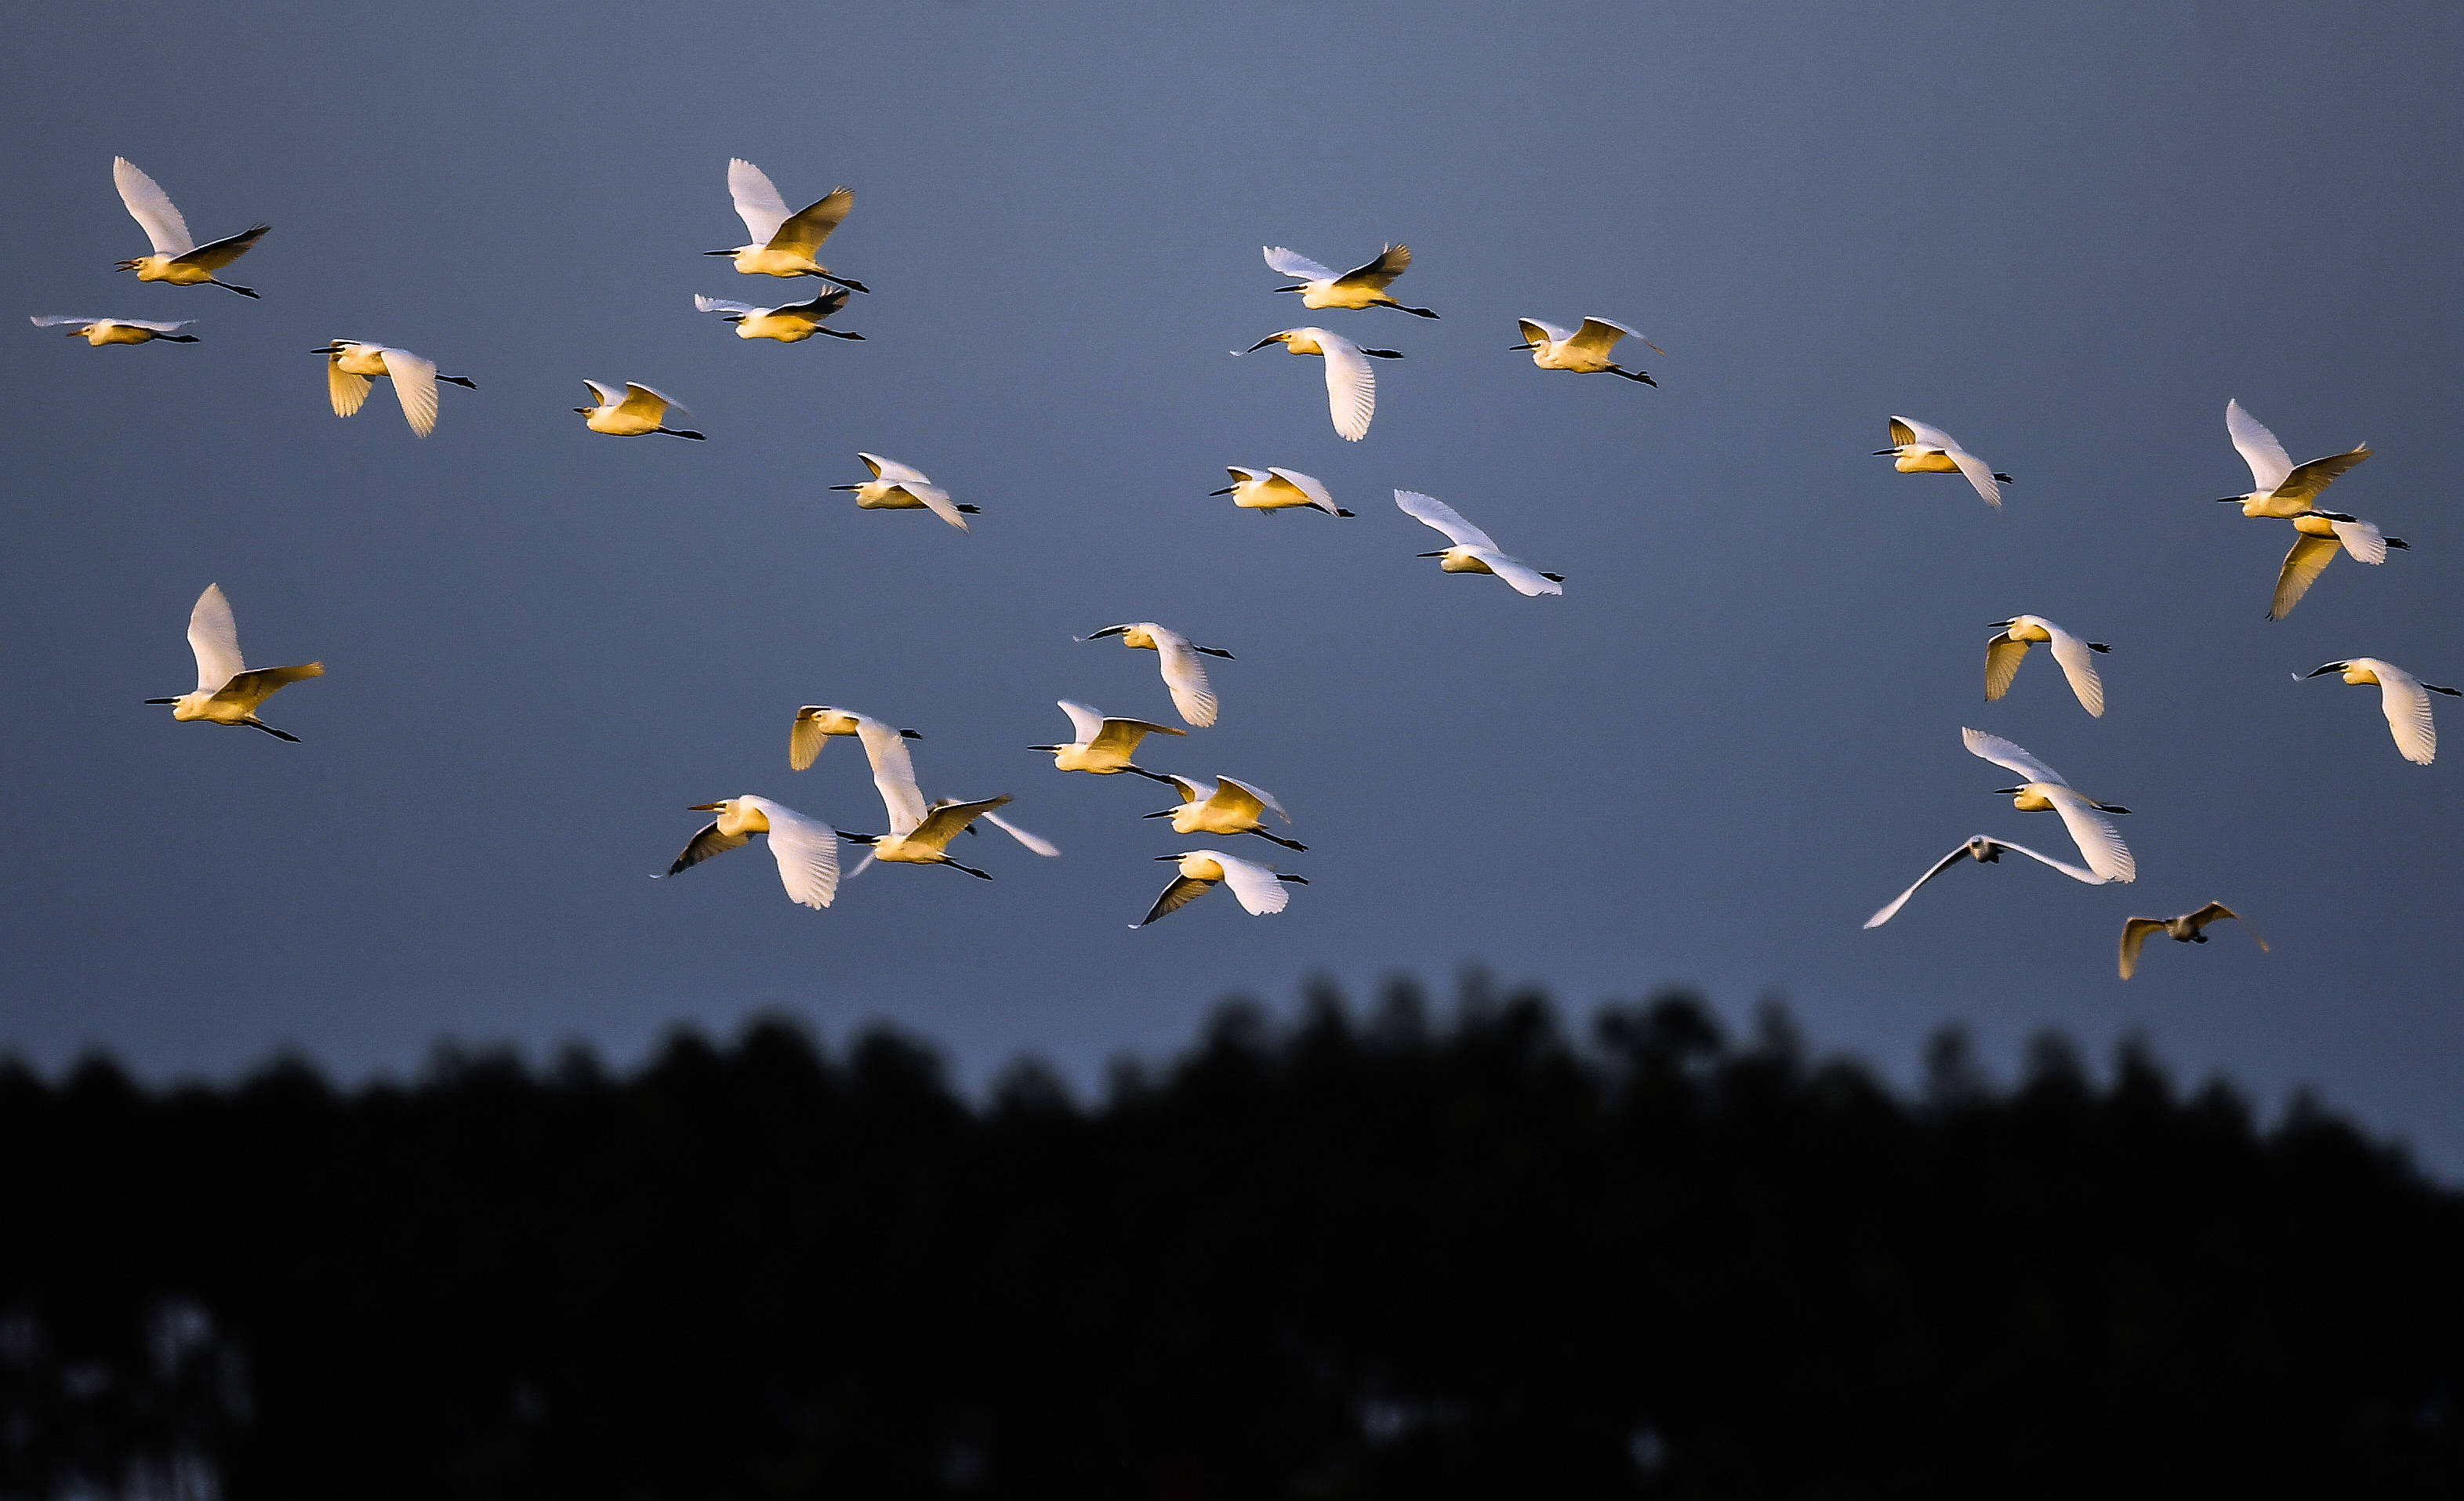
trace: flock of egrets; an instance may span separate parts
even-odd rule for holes
[[[886,834],[848,834],[767,797],[749,794],[694,807],[715,816],[671,866],[670,876],[765,833],[790,900],[818,909],[832,904],[840,882],[839,842],[868,845],[865,862],[941,864],[988,881],[989,874],[951,858],[949,844],[981,819],[1043,857],[1060,851],[997,814],[1011,798],[925,800],[906,743],[919,734],[841,707],[806,705],[791,721],[790,767],[808,770],[831,737],[854,737],[866,750],[888,822]],[[727,187],[749,240],[717,251],[740,273],[822,280],[828,290],[803,301],[767,307],[696,294],[697,311],[721,315],[742,339],[863,338],[824,325],[868,287],[827,269],[816,255],[854,205],[844,186],[793,213],[769,178],[748,161],[730,161]],[[2254,489],[2229,498],[2249,517],[2289,521],[2294,533],[2268,616],[2282,620],[2341,551],[2371,566],[2406,544],[2353,515],[2318,507],[2328,484],[2370,456],[2366,446],[2296,466],[2274,435],[2233,402],[2226,408],[2229,436],[2252,470]],[[1187,730],[1063,701],[1075,739],[1041,747],[1064,772],[1132,773],[1173,787],[1179,802],[1144,817],[1168,817],[1177,835],[1256,836],[1295,852],[1307,847],[1267,829],[1266,816],[1292,821],[1273,794],[1224,774],[1210,780],[1146,770],[1133,760],[1142,740]],[[1964,858],[1990,864],[2013,851],[2089,884],[2135,881],[2135,860],[2109,816],[2129,811],[2087,797],[2029,750],[1971,728],[1962,732],[1969,750],[2025,778],[2008,792],[2018,811],[2057,814],[2085,867],[1980,835],[1951,851],[1864,925],[1888,923],[1918,890]],[[256,712],[279,687],[324,673],[322,663],[246,669],[230,603],[213,584],[197,599],[187,630],[199,675],[193,692],[146,702],[172,707],[174,720],[251,728],[294,742]],[[154,250],[120,264],[144,280],[257,294],[216,277],[269,231],[265,225],[199,246],[166,193],[122,158],[113,168],[121,196]],[[439,383],[476,386],[403,349],[336,337],[313,352],[327,357],[328,395],[338,417],[357,414],[377,379],[389,380],[409,427],[424,439],[438,422]],[[1321,358],[1333,429],[1346,441],[1364,439],[1376,412],[1375,359],[1403,358],[1311,325],[1272,333],[1240,355],[1281,342],[1291,355]],[[2105,709],[2095,656],[2111,650],[2035,615],[1996,621],[1986,650],[1986,699],[2002,699],[2033,644],[2044,643],[2091,717]],[[1307,308],[1439,315],[1399,303],[1387,289],[1412,266],[1408,248],[1396,244],[1346,273],[1278,247],[1264,255]],[[1153,922],[1222,883],[1250,914],[1279,913],[1302,878],[1210,846],[1155,857],[1177,865],[1176,877],[1136,927]],[[1446,536],[1449,547],[1421,555],[1448,573],[1490,574],[1526,597],[1563,595],[1563,577],[1515,558],[1442,500],[1397,489],[1397,508]],[[1232,656],[1153,621],[1110,625],[1090,635],[1157,653],[1165,687],[1186,726],[1212,727],[1220,709],[1201,658]],[[2410,761],[2429,766],[2436,749],[2429,693],[2463,696],[2375,658],[2329,662],[2306,676],[2340,672],[2349,685],[2377,685],[2397,749]],[[1658,383],[1612,357],[1633,329],[1587,316],[1573,329],[1520,318],[1521,344],[1540,368]],[[1893,415],[1887,455],[1903,473],[1959,473],[1994,508],[2011,481],[1936,426]],[[917,468],[876,454],[859,453],[872,479],[842,486],[863,510],[925,510],[963,532],[979,508],[958,503]],[[594,403],[574,409],[593,433],[706,440],[701,432],[666,425],[680,404],[647,383],[587,381]],[[1350,518],[1319,480],[1291,468],[1232,467],[1222,496],[1265,515],[1296,508]],[[48,315],[32,318],[99,346],[198,339],[180,331],[191,322]],[[2181,917],[2126,919],[2119,966],[2127,980],[2149,935],[2204,944],[2207,924],[2239,914],[2215,902]]]

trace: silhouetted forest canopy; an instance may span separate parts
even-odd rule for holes
[[[2303,1102],[2270,1130],[2222,1083],[2186,1095],[2135,1045],[2098,1081],[2060,1037],[2040,1037],[2014,1085],[1985,1082],[1957,1032],[1938,1036],[1913,1099],[1848,1060],[1813,1058],[1776,1009],[1742,1040],[1683,994],[1600,1011],[1578,1041],[1538,995],[1493,996],[1474,978],[1443,1022],[1405,985],[1361,1013],[1321,987],[1287,1025],[1233,1003],[1168,1067],[1119,1066],[1095,1106],[1029,1062],[970,1103],[928,1049],[881,1030],[829,1051],[788,1022],[759,1023],[725,1047],[687,1031],[621,1077],[580,1050],[539,1071],[507,1056],[443,1052],[420,1081],[341,1090],[293,1061],[227,1087],[145,1090],[102,1059],[53,1079],[0,1064],[8,1189],[0,1251],[0,1495],[247,1498],[1278,1497],[1968,1497],[2464,1494],[2464,1197],[2426,1182],[2398,1152]]]

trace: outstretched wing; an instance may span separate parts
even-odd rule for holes
[[[1058,706],[1071,720],[1075,742],[1082,744],[1090,744],[1103,732],[1106,721],[1100,712],[1091,707],[1071,701],[1058,701]]]
[[[1375,406],[1375,376],[1370,360],[1357,346],[1336,336],[1321,334],[1319,341],[1326,367],[1325,374],[1332,423],[1339,435],[1348,441],[1361,441],[1370,427]]]
[[[852,209],[853,195],[850,189],[841,186],[820,200],[785,219],[768,239],[769,248],[800,254],[809,259]]]
[[[790,759],[791,770],[801,772],[809,769],[831,738],[824,732],[823,710],[817,707],[805,707],[799,709],[791,728]]]
[[[1151,732],[1179,736],[1187,732],[1176,728],[1130,719],[1110,718],[1103,721],[1098,733],[1089,742],[1090,750],[1110,752],[1127,758],[1133,755],[1138,743]]]
[[[696,294],[693,300],[696,311],[707,314],[714,313],[747,316],[759,315],[769,311],[750,304],[731,299],[717,298]]]
[[[209,271],[218,270],[240,257],[259,239],[270,230],[270,226],[258,225],[243,232],[209,243],[181,254],[178,258],[181,262]]]
[[[627,381],[624,398],[619,409],[627,415],[654,423],[663,421],[668,408],[672,405],[680,405],[665,395],[645,385]]]
[[[2050,798],[2090,869],[2107,882],[2129,882],[2135,881],[2135,860],[2114,824],[2094,808],[2084,795],[2065,787],[2053,791]]]
[[[431,434],[438,416],[437,366],[432,361],[406,351],[388,348],[383,351],[387,373],[392,381],[407,422],[416,435],[423,438]]]
[[[1219,852],[1209,852],[1209,857],[1217,861],[1225,872],[1225,882],[1244,908],[1253,915],[1273,915],[1284,910],[1289,900],[1289,890],[1268,867]]]
[[[1528,343],[1536,344],[1560,342],[1572,337],[1572,331],[1541,320],[1529,318],[1519,318],[1517,322],[1519,330]]]
[[[1263,252],[1267,265],[1281,274],[1307,282],[1331,280],[1336,274],[1331,269],[1287,249],[1277,247],[1265,247]]]
[[[1969,855],[1969,846],[1964,843],[1935,863],[1914,882],[1864,923],[1863,927],[1870,930],[1889,922],[1916,892],[1956,862]]]
[[[30,324],[38,327],[50,327],[67,324],[82,329],[98,323],[128,322],[133,320],[124,320],[57,315],[30,315]],[[165,328],[177,328],[179,324],[161,325]],[[152,327],[156,325],[138,325]]]
[[[1917,441],[1914,429],[1905,419],[1894,416],[1888,419],[1889,432],[1895,448],[1907,446]]]
[[[1605,358],[1619,339],[1628,336],[1643,337],[1634,331],[1608,319],[1585,316],[1573,337],[1573,349]]]
[[[1185,638],[1170,632],[1155,632],[1161,674],[1180,716],[1188,726],[1209,728],[1217,722],[1219,706],[1200,657]]]
[[[1420,492],[1397,489],[1394,492],[1397,506],[1407,514],[1446,535],[1457,546],[1497,551],[1497,544],[1487,533],[1471,524],[1446,503]]]
[[[905,464],[874,454],[859,452],[858,456],[872,471],[876,478],[901,485],[931,485],[930,477],[922,471]]]
[[[2312,500],[2339,476],[2372,455],[2365,444],[2350,451],[2309,461],[2294,468],[2274,491],[2275,498],[2281,500]]]
[[[735,208],[747,228],[750,243],[756,247],[767,245],[789,213],[775,185],[759,168],[742,159],[730,159],[727,182]]]
[[[1167,886],[1142,920],[1132,927],[1142,927],[1178,909],[1209,890],[1216,883],[1181,876]]]
[[[1008,794],[991,798],[970,802],[945,801],[935,805],[924,819],[907,836],[909,842],[940,850],[971,822],[1012,800]]]
[[[1379,254],[1369,262],[1345,273],[1337,279],[1337,285],[1382,290],[1410,268],[1412,257],[1408,247],[1397,243],[1384,246]]]
[[[2362,521],[2330,521],[2330,527],[2345,552],[2359,562],[2375,566],[2385,563],[2387,544],[2382,532],[2373,524]]]
[[[720,832],[717,822],[714,820],[692,838],[666,874],[671,876],[715,856],[741,846],[749,841],[749,835],[725,835]]]
[[[2133,977],[2145,942],[2152,933],[2164,930],[2167,925],[2164,920],[2134,916],[2126,919],[2121,936],[2119,953],[2119,974],[2125,982]]]
[[[181,213],[151,177],[123,158],[114,158],[114,181],[128,211],[144,230],[156,254],[177,256],[188,251],[196,246]]]
[[[328,369],[329,400],[336,416],[347,418],[356,414],[367,399],[372,383],[368,378],[347,372],[342,369],[340,356],[329,357]]]
[[[1986,698],[1988,702],[1998,701],[2006,695],[2030,649],[2030,642],[2013,639],[2007,632],[1989,639],[1986,667]]]
[[[2220,902],[2211,901],[2187,917],[2195,928],[2202,928],[2209,924],[2221,919],[2232,919],[2241,923],[2245,929],[2249,931],[2263,951],[2272,951],[2266,942],[2242,916]]]
[[[2237,400],[2229,400],[2226,419],[2231,441],[2251,468],[2256,492],[2274,491],[2295,468],[2288,454],[2273,432],[2239,405]]]
[[[1325,485],[1313,477],[1297,471],[1277,468],[1268,468],[1266,474],[1284,480],[1308,496],[1311,504],[1331,514],[1335,513],[1338,509]]]
[[[2296,540],[2283,560],[2270,611],[2270,619],[2282,620],[2296,606],[2337,555],[2340,544],[2337,538],[2297,533]]]
[[[323,676],[326,670],[320,662],[301,664],[245,670],[234,674],[216,692],[217,699],[226,703],[234,702],[244,705],[252,711],[280,688],[296,682]]]
[[[893,833],[906,836],[926,820],[928,809],[916,780],[906,740],[895,728],[864,715],[856,715],[858,737],[866,751]]]
[[[2001,495],[1998,483],[1990,466],[1980,459],[1963,449],[1950,447],[1947,452],[1953,463],[1987,503],[1997,509],[2001,506]]]
[[[831,286],[828,290],[801,302],[781,305],[771,310],[773,314],[803,318],[817,325],[844,310],[852,294],[845,287]]]
[[[2089,870],[2082,869],[2028,848],[2001,840],[1991,841],[1996,848],[2025,855],[2083,883],[2094,884],[2106,883],[2105,879]]]
[[[981,816],[984,821],[1001,830],[1035,855],[1049,858],[1058,857],[1061,852],[1057,846],[1003,818],[996,813],[986,811]]]
[[[1271,810],[1289,825],[1292,821],[1290,815],[1270,793],[1229,777],[1219,775],[1219,787],[1212,800],[1230,807],[1254,819],[1261,810]]]
[[[900,482],[897,488],[910,494],[935,514],[949,524],[963,532],[970,531],[968,523],[946,490],[933,485],[911,482]]]
[[[840,878],[837,835],[828,824],[765,798],[747,797],[742,800],[760,809],[769,822],[769,841],[786,894],[794,902],[819,910],[831,904]]]
[[[1492,574],[1526,597],[1563,596],[1562,584],[1549,578],[1521,559],[1489,550],[1477,550],[1482,560],[1487,564]]]
[[[1958,442],[1944,430],[1917,420],[1893,415],[1890,419],[1892,436],[1899,446],[1913,444],[1936,447],[1948,451],[1958,447]]]
[[[2428,766],[2435,760],[2436,733],[2429,693],[2415,677],[2380,661],[2373,663],[2382,690],[2382,707],[2400,752],[2411,763]]]
[[[197,691],[206,692],[221,688],[244,669],[232,609],[218,584],[209,584],[193,606],[187,635],[198,667]]]
[[[1964,728],[1962,733],[1964,746],[1973,754],[2019,773],[2028,780],[2060,786],[2067,786],[2066,780],[2026,750],[2006,739],[1972,729]]]
[[[2079,703],[2094,717],[2102,717],[2104,697],[2093,652],[2082,639],[2048,623],[2052,655],[2062,669]]]
[[[584,383],[591,391],[597,403],[602,406],[612,406],[624,400],[624,390],[585,378]]]

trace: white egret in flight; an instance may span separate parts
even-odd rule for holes
[[[798,709],[791,731],[790,765],[795,771],[808,770],[830,736],[856,736],[864,748],[893,831],[904,823],[909,834],[925,822],[929,811],[920,791],[905,740],[923,738],[917,730],[897,729],[870,716],[827,706],[805,706]],[[984,820],[1000,828],[1039,856],[1053,857],[1060,853],[1056,846],[988,811],[990,804],[977,810]]]
[[[1127,772],[1163,783],[1171,778],[1134,766],[1131,760],[1139,742],[1148,734],[1186,735],[1186,730],[1134,719],[1108,718],[1089,706],[1070,701],[1058,701],[1058,707],[1070,717],[1077,739],[1069,744],[1032,746],[1028,750],[1054,753],[1056,769],[1108,775]]]
[[[2168,919],[2136,916],[2125,919],[2121,937],[2119,952],[2119,977],[2126,981],[2133,977],[2145,939],[2160,930],[2176,942],[2204,944],[2210,941],[2201,929],[2212,922],[2224,919],[2241,920],[2264,953],[2270,946],[2237,913],[2221,903],[2212,901],[2197,910]]]
[[[2074,790],[2058,773],[2013,742],[1971,729],[1963,729],[1963,743],[1971,753],[2028,778],[2020,787],[1996,790],[1996,794],[2013,794],[2017,811],[2057,811],[2090,870],[2104,881],[2128,882],[2135,880],[2135,860],[2113,824],[2099,815],[2127,815],[2129,809],[2096,802]]]
[[[971,530],[962,516],[980,513],[979,506],[957,504],[945,489],[932,484],[928,476],[913,467],[874,454],[859,452],[857,456],[875,477],[863,485],[839,485],[828,487],[829,490],[854,492],[860,509],[928,510],[963,533]]]
[[[2033,642],[2050,642],[2053,656],[2063,672],[2079,703],[2093,716],[2101,717],[2105,700],[2092,654],[2111,652],[2105,643],[2086,642],[2040,616],[2022,615],[1992,623],[1997,634],[1989,639],[1986,664],[1986,699],[1990,702],[2003,699]]]
[[[311,353],[328,357],[329,400],[336,416],[347,418],[357,413],[367,399],[373,378],[389,378],[408,425],[418,437],[429,436],[435,425],[439,410],[437,386],[440,381],[476,390],[475,382],[468,378],[439,375],[434,362],[407,351],[339,337]]]
[[[1323,483],[1299,471],[1276,468],[1259,469],[1228,465],[1226,469],[1236,483],[1209,493],[1213,496],[1232,496],[1236,506],[1272,515],[1282,509],[1312,508],[1337,517],[1353,517],[1355,512],[1336,507]]]
[[[177,342],[198,342],[198,337],[182,335],[175,332],[196,320],[156,321],[80,317],[70,315],[32,315],[29,322],[37,327],[68,326],[67,337],[84,337],[92,347],[119,344],[136,344],[159,339]]]
[[[1658,384],[1646,372],[1628,370],[1610,358],[1613,348],[1622,337],[1633,337],[1661,355],[1666,353],[1642,335],[1611,320],[1586,315],[1577,329],[1572,331],[1534,318],[1520,318],[1517,325],[1526,342],[1509,347],[1509,352],[1529,351],[1538,368],[1581,373],[1609,373],[1654,387]]]
[[[198,721],[254,728],[287,742],[298,743],[298,737],[266,724],[256,716],[256,709],[275,692],[291,683],[325,675],[322,663],[248,670],[244,665],[231,607],[217,584],[209,584],[193,606],[187,635],[197,664],[197,687],[179,697],[149,699],[144,704],[173,707],[175,722]]]
[[[1140,922],[1129,925],[1133,929],[1147,925],[1189,903],[1220,883],[1228,883],[1243,909],[1254,915],[1272,915],[1284,911],[1290,897],[1284,884],[1309,884],[1305,877],[1278,873],[1268,867],[1220,851],[1199,850],[1155,857],[1157,861],[1177,861],[1177,874]]]
[[[979,879],[992,880],[991,874],[950,858],[945,850],[950,840],[979,817],[997,823],[1038,854],[1054,855],[1059,851],[1001,821],[991,812],[1013,800],[1006,794],[969,803],[946,798],[924,806],[919,793],[912,798],[891,799],[888,783],[882,784],[891,823],[890,832],[881,835],[841,834],[840,838],[870,846],[870,859],[888,862],[947,865]]]
[[[735,324],[738,338],[767,338],[785,343],[803,341],[817,334],[847,340],[864,341],[865,335],[823,327],[824,320],[844,310],[849,295],[844,287],[833,287],[821,295],[797,303],[764,308],[738,301],[694,294],[694,305],[698,312],[723,314],[725,321]]]
[[[2464,697],[2464,690],[2424,683],[2404,669],[2383,660],[2363,658],[2330,662],[2296,679],[2311,678],[2339,672],[2348,685],[2379,685],[2382,690],[2382,707],[2397,749],[2405,758],[2423,767],[2433,763],[2436,750],[2436,732],[2429,693]]]
[[[814,255],[852,208],[853,193],[844,185],[792,215],[775,185],[759,168],[742,159],[731,159],[728,173],[729,191],[736,210],[747,228],[749,243],[733,249],[705,251],[707,255],[731,257],[738,272],[784,277],[814,276],[856,292],[869,292],[862,283],[832,273],[816,260]]]
[[[1265,262],[1280,274],[1297,279],[1302,285],[1275,288],[1278,293],[1300,293],[1304,306],[1309,309],[1340,309],[1362,310],[1384,305],[1428,319],[1439,315],[1429,309],[1404,306],[1385,290],[1411,266],[1412,255],[1407,246],[1389,244],[1370,263],[1341,273],[1287,249],[1273,246],[1263,249]]]
[[[2246,494],[2218,498],[2218,503],[2238,504],[2247,517],[2291,518],[2313,511],[2316,497],[2338,477],[2372,455],[2366,442],[2351,450],[2295,465],[2276,436],[2233,400],[2229,400],[2226,417],[2231,441],[2251,468],[2255,489]]]
[[[786,894],[794,903],[817,909],[830,905],[840,880],[836,837],[829,825],[760,795],[747,795],[692,807],[689,811],[715,813],[715,820],[696,833],[668,871],[671,877],[719,854],[740,847],[756,833],[767,833]]]
[[[1291,355],[1323,357],[1331,421],[1337,433],[1348,441],[1359,441],[1366,436],[1375,409],[1375,377],[1368,359],[1402,359],[1398,351],[1364,348],[1323,328],[1307,327],[1271,334],[1246,350],[1230,352],[1237,357],[1281,341]]]
[[[219,281],[212,274],[249,250],[271,228],[263,223],[237,234],[198,247],[181,213],[155,181],[125,159],[114,159],[114,179],[126,208],[146,233],[155,253],[123,261],[115,269],[136,271],[141,281],[160,281],[177,285],[213,284],[253,299],[259,294],[252,289]]]
[[[1492,538],[1444,503],[1419,492],[1398,489],[1394,492],[1399,510],[1446,535],[1454,545],[1444,550],[1415,555],[1440,559],[1441,571],[1449,573],[1479,573],[1496,576],[1526,597],[1561,596],[1563,576],[1537,571],[1520,559],[1502,553]]]
[[[2102,877],[2012,842],[1998,840],[1975,835],[1934,864],[1911,885],[1862,924],[1865,929],[1877,928],[1891,920],[1917,891],[1965,857],[1982,863],[1998,863],[2000,856],[2007,851],[2027,856],[2083,883],[2102,884]]]
[[[1214,783],[1177,774],[1166,778],[1177,789],[1181,801],[1177,806],[1140,816],[1146,818],[1170,817],[1175,833],[1222,835],[1253,834],[1294,851],[1306,851],[1307,845],[1268,833],[1263,825],[1263,815],[1270,810],[1289,825],[1291,817],[1272,794],[1221,774]]]
[[[1180,716],[1190,727],[1206,728],[1216,724],[1219,706],[1199,655],[1234,660],[1232,653],[1221,648],[1194,645],[1185,636],[1154,622],[1144,621],[1107,626],[1081,640],[1089,642],[1118,635],[1128,648],[1155,650],[1158,655],[1161,674]]]
[[[670,397],[645,385],[627,381],[621,390],[595,381],[584,380],[599,404],[572,409],[586,418],[586,425],[591,431],[617,436],[665,434],[703,442],[707,436],[697,431],[671,428],[661,424],[670,406],[685,409]]]
[[[1964,475],[1987,503],[1998,509],[2002,504],[1998,483],[2014,483],[2010,474],[1998,472],[1963,447],[1944,430],[1903,416],[1889,417],[1889,428],[1894,446],[1875,452],[1875,456],[1894,456],[1896,470],[1910,473],[1958,472]]]
[[[2309,511],[2290,519],[2297,535],[2280,567],[2268,619],[2282,620],[2300,601],[2341,549],[2360,562],[2375,566],[2383,563],[2388,549],[2410,550],[2403,539],[2386,536],[2376,526],[2343,512]]]

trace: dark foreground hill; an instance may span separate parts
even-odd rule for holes
[[[2396,1153],[2307,1108],[2266,1134],[2223,1086],[2182,1099],[2147,1057],[2125,1048],[2102,1089],[2051,1038],[2011,1093],[1977,1084],[1954,1037],[1938,1043],[1924,1099],[1902,1100],[1852,1064],[1809,1062],[1776,1016],[1740,1046],[1685,999],[1603,1012],[1576,1047],[1537,1000],[1473,997],[1443,1030],[1399,994],[1361,1023],[1320,996],[1288,1032],[1229,1008],[1196,1053],[1154,1076],[1125,1070],[1095,1110],[1023,1068],[979,1111],[953,1096],[931,1054],[883,1033],[829,1056],[790,1026],[761,1025],[726,1049],[682,1034],[638,1075],[612,1078],[580,1054],[540,1075],[501,1058],[445,1057],[420,1085],[339,1093],[304,1067],[275,1067],[234,1089],[144,1093],[99,1061],[54,1083],[0,1067],[0,1495],[328,1498],[1180,1497],[1953,1497],[2464,1494],[2464,1199],[2425,1184]]]

